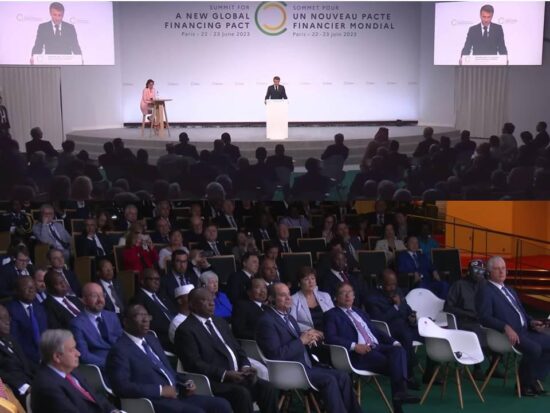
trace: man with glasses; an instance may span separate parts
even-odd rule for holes
[[[28,276],[33,273],[32,266],[29,265],[29,254],[26,247],[20,247],[17,251],[12,261],[0,267],[0,297],[8,297],[12,295],[15,282],[20,276]]]
[[[64,227],[62,223],[55,221],[55,214],[53,206],[48,204],[41,205],[40,214],[40,222],[35,223],[32,230],[33,234],[41,243],[45,243],[62,251],[66,261],[68,261],[70,257],[71,243],[71,237]]]
[[[198,287],[199,283],[198,277],[195,272],[190,271],[188,264],[189,260],[188,254],[182,250],[175,250],[172,254],[168,270],[165,276],[161,277],[161,286],[166,296],[171,300],[175,307],[177,307],[177,301],[175,298],[175,290],[179,287],[190,285]]]

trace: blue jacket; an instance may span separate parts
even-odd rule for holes
[[[20,301],[14,300],[9,302],[5,305],[11,317],[10,334],[21,347],[26,357],[36,363],[40,361],[40,356],[38,344],[33,339],[31,322],[26,310],[23,306]],[[42,305],[36,299],[32,304],[33,312],[38,324],[40,334],[45,331],[48,327],[47,315]]]
[[[432,275],[433,269],[432,265],[426,256],[419,251],[417,251],[418,265],[408,251],[407,252],[403,252],[398,255],[398,273],[411,273],[418,272],[422,275],[424,280],[428,281],[432,279]]]

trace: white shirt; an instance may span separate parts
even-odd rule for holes
[[[97,318],[97,317],[101,317],[102,318],[101,312],[95,314],[87,310],[85,310],[85,312],[90,321],[95,328],[101,338],[101,333],[99,329]]]
[[[72,314],[73,314],[73,309],[69,309],[69,307],[62,301],[65,299],[67,299],[70,303],[75,308],[80,312],[80,309],[70,300],[69,300],[68,296],[62,297],[55,296],[51,295],[51,297],[55,300],[61,305],[65,308]]]
[[[504,285],[499,284],[491,280],[488,281],[491,283],[499,289],[507,300],[512,306],[515,310],[519,316],[521,323],[522,327],[526,325],[526,321],[523,315],[518,307],[518,303],[513,302],[509,297],[508,294],[505,293],[503,289]]]
[[[186,320],[187,316],[187,315],[179,313],[178,313],[171,322],[169,326],[168,334],[170,342],[173,343],[175,342],[175,333],[180,324],[184,322]]]
[[[331,268],[331,272],[337,277],[340,282],[344,282],[344,280],[342,276],[339,271],[332,269]]]
[[[352,352],[355,348],[356,344],[367,344],[363,336],[359,331],[355,325],[355,322],[352,320],[355,320],[360,323],[367,333],[374,344],[378,345],[379,343],[377,339],[368,326],[360,316],[353,309],[349,308],[339,307],[346,315],[351,321],[357,333],[358,339],[357,343],[352,343],[351,348]],[[348,310],[352,310],[352,315],[348,313]]]
[[[107,250],[106,252],[105,249],[102,245],[98,237],[94,234],[93,236],[87,236],[88,239],[95,242],[97,248],[102,250],[104,254],[107,254]]]
[[[55,36],[55,32],[56,30],[55,27],[55,23],[52,21],[51,21],[53,33],[54,33]],[[62,27],[62,23],[61,21],[58,25],[59,31],[61,35]]]
[[[159,297],[157,293],[153,293],[143,288],[140,289],[152,300],[156,302],[156,301],[153,297],[153,295],[155,295],[158,301],[162,306],[162,307],[168,311],[170,310],[167,308]]]
[[[489,36],[491,25],[490,23],[487,27],[487,35]],[[484,27],[482,23],[481,26],[481,31],[483,37],[484,31]]]

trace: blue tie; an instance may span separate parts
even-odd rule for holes
[[[279,313],[282,315],[287,326],[294,336],[299,337],[300,335],[299,331],[296,330],[290,319],[288,314],[284,313]],[[304,345],[304,360],[307,367],[311,368],[312,364],[308,353]]]
[[[40,340],[40,331],[39,327],[38,322],[34,314],[32,304],[28,306],[29,316],[31,323],[32,332],[33,336],[33,340],[36,344],[38,347]]]
[[[96,321],[98,325],[98,329],[102,338],[103,338],[105,342],[110,343],[109,338],[107,327],[105,323],[105,320],[100,316],[96,316]]]
[[[158,356],[154,353],[149,345],[145,339],[142,340],[142,345],[145,350],[148,357],[155,366],[160,369],[163,375],[170,381],[169,385],[176,385],[176,377],[172,373],[171,369],[166,368]]]

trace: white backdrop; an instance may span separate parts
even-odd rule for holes
[[[407,119],[418,119],[419,35],[420,17],[418,4],[396,3],[356,3],[334,2],[328,3],[268,2],[268,7],[258,8],[258,2],[226,3],[117,3],[122,77],[123,117],[124,122],[141,122],[139,103],[146,79],[153,78],[161,97],[175,99],[167,108],[170,121],[203,122],[265,121],[264,95],[273,75],[279,75],[286,88],[290,102],[289,121],[337,121]],[[193,24],[204,26],[196,28],[174,28],[174,24]],[[297,24],[329,26],[305,29]],[[236,22],[240,27],[226,28]],[[281,35],[272,33],[286,29]]]

